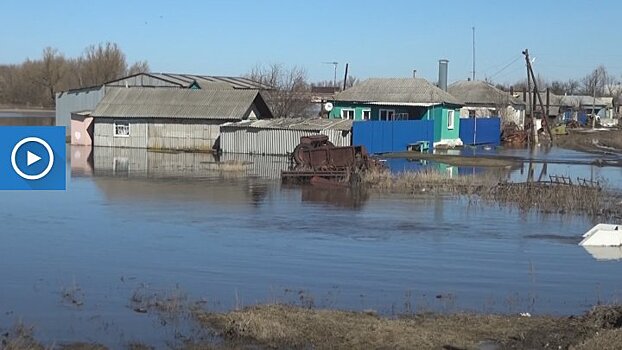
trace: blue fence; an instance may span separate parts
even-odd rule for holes
[[[352,141],[354,145],[364,145],[370,153],[377,153],[401,151],[405,151],[408,145],[414,143],[421,141],[427,141],[431,149],[434,139],[434,121],[430,120],[410,120],[408,121],[362,121],[353,123],[353,134]]]
[[[498,145],[500,144],[500,136],[501,132],[500,125],[500,118],[460,118],[460,138],[465,145],[479,145],[483,144]]]

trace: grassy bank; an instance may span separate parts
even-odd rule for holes
[[[215,330],[226,339],[225,344],[245,344],[262,348],[325,349],[472,349],[622,349],[622,307],[599,307],[582,316],[571,317],[479,315],[467,314],[445,315],[421,315],[390,319],[367,313],[326,310],[317,310],[281,305],[262,305],[222,314],[196,311],[194,316],[203,326]]]
[[[387,170],[373,170],[361,175],[361,184],[366,187],[379,192],[414,195],[424,193],[434,193],[466,196],[471,202],[483,201],[499,204],[514,206],[522,210],[536,210],[543,213],[569,213],[593,216],[614,217],[622,217],[622,208],[617,194],[595,187],[572,185],[563,185],[543,182],[515,183],[506,181],[502,173],[494,172],[488,172],[476,175],[450,176],[443,172],[432,170],[413,172],[392,173]]]

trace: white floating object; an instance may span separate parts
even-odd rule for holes
[[[578,245],[585,246],[610,247],[618,247],[622,246],[622,226],[618,225],[608,224],[598,224],[588,231],[583,235],[584,239]]]

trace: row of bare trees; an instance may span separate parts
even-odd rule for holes
[[[592,71],[579,79],[558,80],[548,81],[540,74],[536,77],[536,81],[539,88],[549,88],[552,93],[558,95],[584,95],[600,97],[619,97],[622,92],[622,80],[614,74],[612,74],[602,65],[600,65]],[[527,83],[525,79],[513,84],[514,90],[519,91],[526,87]],[[507,87],[500,85],[499,88],[506,89]]]
[[[274,115],[278,117],[286,117],[309,116],[315,113],[310,110],[313,104],[311,103],[312,87],[334,87],[334,81],[322,81],[314,83],[309,82],[307,72],[303,67],[297,66],[286,66],[282,64],[272,64],[268,65],[257,65],[244,75],[250,79],[269,86],[273,88],[263,93]],[[351,87],[359,81],[354,76],[349,76],[346,82],[346,88]],[[337,89],[344,84],[342,80],[338,85]]]
[[[40,107],[54,107],[56,93],[64,90],[94,86],[119,78],[125,75],[150,71],[147,61],[140,61],[128,66],[125,54],[116,43],[103,43],[98,45],[93,45],[86,48],[81,56],[76,58],[68,58],[56,49],[49,47],[44,49],[40,58],[36,59],[28,59],[21,64],[5,65],[0,65],[0,105]]]

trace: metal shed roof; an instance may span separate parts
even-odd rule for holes
[[[237,128],[275,129],[298,130],[312,131],[333,130],[350,131],[354,122],[351,120],[314,118],[274,118],[276,119],[252,121],[244,121],[236,123],[231,123],[224,125]]]
[[[237,90],[233,89],[221,90],[168,89],[143,88],[110,88],[104,98],[97,106],[92,115],[94,117],[139,118],[170,118],[242,120],[255,101],[265,105],[260,93],[256,90]]]
[[[462,103],[453,96],[423,79],[417,78],[373,78],[364,81],[350,88],[339,93],[335,97],[335,101],[367,102],[388,103],[400,103],[439,104],[443,103],[461,105]]]
[[[144,86],[151,86],[156,84],[149,84],[150,80],[155,79],[173,86],[184,88],[188,88],[197,85],[202,89],[224,89],[228,88],[235,89],[257,89],[261,90],[272,89],[271,86],[242,77],[218,76],[213,76],[190,74],[168,73],[139,73],[137,74],[124,77],[105,83],[108,86],[125,86],[125,82],[130,82],[130,86],[136,86],[133,82],[140,81],[145,81]]]

